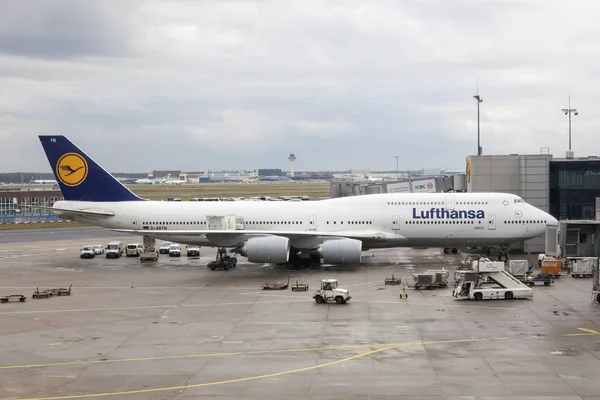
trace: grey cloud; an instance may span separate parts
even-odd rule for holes
[[[0,52],[11,54],[56,59],[83,56],[125,56],[131,51],[131,31],[119,11],[127,8],[126,2],[106,1],[80,1],[8,0],[0,3]]]
[[[573,124],[575,152],[588,153],[600,148],[600,140],[594,135],[600,122],[590,108],[600,97],[593,89],[599,83],[593,66],[600,62],[600,49],[594,44],[600,30],[594,18],[600,6],[591,1],[558,2],[554,0],[490,1],[446,0],[382,1],[246,1],[4,2],[0,14],[0,140],[0,170],[17,170],[23,161],[47,170],[35,135],[41,132],[65,133],[111,170],[147,171],[156,168],[180,168],[197,169],[287,167],[286,153],[297,152],[297,169],[395,168],[394,155],[402,155],[401,168],[462,167],[465,157],[476,150],[476,111],[473,96],[477,76],[484,101],[481,116],[482,144],[486,153],[538,152],[542,146],[561,156],[567,144],[566,119],[560,112],[572,92],[574,104],[581,112]],[[20,155],[10,148],[30,150]]]

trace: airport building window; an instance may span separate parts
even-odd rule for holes
[[[550,214],[560,220],[590,220],[595,219],[595,202],[597,197],[600,197],[600,160],[577,160],[573,161],[550,161],[550,188],[549,192]]]

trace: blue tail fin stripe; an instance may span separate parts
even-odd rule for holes
[[[103,202],[138,201],[143,201],[80,149],[66,137],[61,135],[40,135],[39,138],[65,200]]]

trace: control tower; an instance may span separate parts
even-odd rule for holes
[[[289,153],[288,159],[290,162],[290,177],[293,178],[294,176],[294,163],[296,159],[295,153]]]

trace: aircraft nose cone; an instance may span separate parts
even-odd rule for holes
[[[547,222],[548,225],[558,225],[558,220],[549,214],[545,213],[545,218]]]

